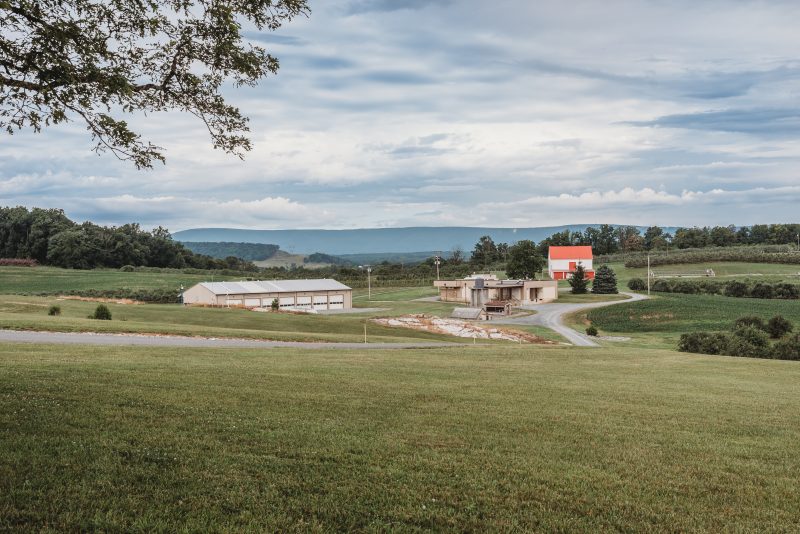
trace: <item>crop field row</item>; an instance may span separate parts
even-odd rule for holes
[[[655,296],[649,300],[635,302],[591,310],[586,315],[591,322],[604,331],[620,333],[645,332],[661,332],[678,333],[698,331],[728,330],[737,318],[750,315],[758,316],[766,320],[775,315],[781,315],[800,327],[800,304],[796,301],[735,298],[718,295],[682,295],[668,294]]]

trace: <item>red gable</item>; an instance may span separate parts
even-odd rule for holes
[[[591,246],[549,246],[549,258],[559,260],[584,260],[582,259],[590,260],[593,258]]]

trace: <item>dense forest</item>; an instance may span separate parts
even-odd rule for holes
[[[49,209],[17,207],[0,208],[0,258],[29,258],[43,264],[68,268],[89,269],[100,267],[118,268],[126,265],[150,267],[174,268],[258,270],[252,263],[233,257],[221,259],[194,253],[173,239],[166,229],[159,227],[151,231],[145,231],[137,224],[127,224],[117,227],[100,226],[90,222],[74,223],[59,209]]]
[[[212,258],[224,259],[230,257],[236,257],[248,261],[261,261],[271,258],[279,249],[278,245],[270,244],[228,242],[189,242],[183,241],[182,244],[194,253],[214,257]]]

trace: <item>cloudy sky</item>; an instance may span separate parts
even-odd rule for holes
[[[90,151],[91,142],[80,123],[32,134],[0,137],[0,204],[64,208],[72,218],[110,224],[138,221],[147,226],[164,225],[173,230],[214,226],[246,228],[342,228],[412,226],[543,226],[572,223],[689,225],[800,222],[800,3],[795,1],[681,0],[556,2],[520,0],[311,0],[312,14],[273,33],[248,33],[281,59],[281,72],[254,89],[232,90],[226,96],[252,118],[254,148],[245,161],[214,151],[201,123],[176,113],[132,120],[147,138],[167,149],[167,164],[145,172]]]

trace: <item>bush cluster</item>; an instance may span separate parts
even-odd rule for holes
[[[56,305],[51,305],[48,310],[48,315],[51,316],[57,316],[61,315],[61,310],[60,306]]]
[[[731,332],[698,332],[682,334],[678,344],[678,351],[704,354],[789,360],[800,360],[800,335],[786,337],[792,330],[792,323],[780,316],[775,316],[765,323],[761,318],[749,316],[740,318],[735,321]],[[770,337],[779,341],[771,345]]]
[[[643,291],[647,289],[647,284],[643,279],[639,278],[631,278],[627,284],[629,289],[635,291]]]
[[[716,294],[740,298],[779,299],[800,299],[800,285],[782,282],[776,283],[761,282],[719,281],[710,279],[700,280],[672,279],[657,279],[651,285],[652,291],[668,293],[693,294]],[[637,285],[642,279],[632,279],[628,286],[635,280]]]
[[[587,335],[592,336],[598,336],[598,331],[596,327],[592,325],[592,326],[587,327],[585,331]]]

